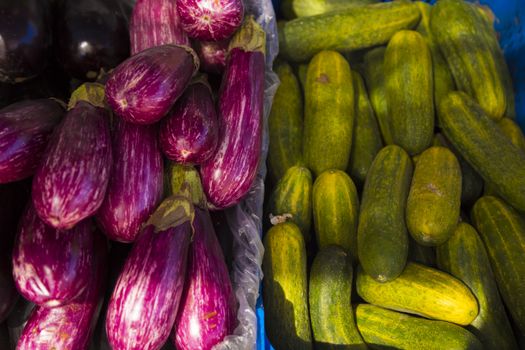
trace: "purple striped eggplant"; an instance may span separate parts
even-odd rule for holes
[[[154,125],[143,126],[129,123],[117,118],[115,122],[112,149],[114,162],[110,181],[104,201],[97,213],[97,220],[105,233],[110,239],[123,242],[134,242],[142,225],[149,217],[162,199],[163,189],[163,161],[161,151],[158,142],[158,127]]]
[[[164,45],[145,50],[129,58],[116,68],[106,84],[106,95],[108,103],[116,113],[126,121],[137,124],[151,124],[160,120],[170,109],[184,91],[199,66],[198,59],[192,48],[173,45]]]
[[[216,236],[210,216],[207,210],[195,208],[195,216],[193,224],[194,234],[188,258],[188,269],[184,291],[172,338],[178,350],[210,350],[215,345],[223,340],[225,336],[232,334],[236,324],[237,301],[234,294],[228,271],[221,248]]]
[[[43,155],[52,132],[64,113],[64,109],[57,101],[50,99],[40,99],[36,100],[19,102],[6,107],[0,110],[0,183],[5,183],[22,180],[33,175]]]
[[[218,125],[216,112],[211,89],[204,77],[203,78],[196,81],[189,86],[170,112],[167,117],[162,120],[160,131],[160,139],[161,147],[163,151],[169,159],[184,164],[201,164],[212,156],[217,146],[218,138]]]
[[[264,51],[265,43],[265,35],[261,27],[250,17],[233,39],[221,87],[218,106],[219,128],[219,145],[213,157],[203,164],[200,170],[205,192],[210,203],[216,209],[220,209],[230,207],[238,203],[251,187],[255,178],[259,161],[261,149],[265,63]]]
[[[193,207],[191,203],[182,197],[169,197],[159,207],[152,216],[135,242],[132,250],[127,259],[117,282],[109,303],[106,319],[106,331],[113,350],[158,350],[167,340],[174,323],[184,285],[186,270],[188,250],[192,233],[191,222],[193,215]]]
[[[177,8],[183,29],[187,32],[189,37],[200,40],[207,41],[218,41],[226,39],[232,36],[235,31],[241,26],[244,14],[244,9],[242,0],[177,0]]]
[[[4,322],[15,305],[18,299],[18,295],[12,275],[11,268],[8,256],[1,256],[0,259],[0,324]]]
[[[103,298],[103,293],[107,275],[107,249],[106,242],[99,233],[93,233],[96,237],[97,254],[91,275],[91,280],[88,288],[77,298],[68,305],[53,308],[39,307],[34,309],[17,343],[17,350],[87,350],[99,315]]]
[[[106,109],[96,106],[81,99],[66,115],[54,133],[42,162],[33,180],[32,193],[33,202],[38,214],[47,224],[60,229],[69,229],[82,220],[94,214],[101,205],[104,198],[109,180],[112,161],[111,145],[109,127],[109,114]],[[94,90],[99,88],[93,83]]]
[[[138,0],[134,6],[130,22],[130,28],[131,56],[146,49],[167,44],[172,44],[188,46],[190,45],[189,39],[187,35],[181,27],[175,1],[171,0]]]
[[[221,74],[224,70],[226,63],[226,59],[228,52],[229,40],[224,40],[222,41],[214,42],[210,42],[196,41],[193,46],[200,60],[200,67],[201,71],[213,74]]]
[[[13,270],[13,275],[17,288],[25,298],[39,305],[47,307],[54,307],[67,304],[80,295],[86,288],[90,282],[93,270],[95,251],[91,220],[87,219],[79,223],[71,230],[59,230],[45,224],[38,216],[33,207],[29,205],[20,222],[20,228],[16,238],[12,256]]]

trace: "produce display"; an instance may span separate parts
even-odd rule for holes
[[[238,283],[233,282],[239,253],[233,251],[237,236],[222,210],[237,206],[254,186],[264,148],[265,121],[263,111],[272,99],[267,90],[267,47],[265,22],[258,23],[253,16],[260,8],[247,8],[244,1],[170,0],[9,0],[0,2],[0,349],[26,350],[157,350],[171,348],[182,350],[210,350],[221,344],[229,347],[247,338],[243,315],[251,311]],[[307,170],[310,189],[313,180]]]
[[[281,81],[269,119],[268,195],[266,204],[263,273],[264,325],[269,344],[276,350],[289,349],[517,349],[525,347],[525,136],[517,123],[512,79],[500,45],[489,8],[463,0],[437,0],[434,5],[419,1],[396,1],[381,3],[374,1],[284,0],[280,2],[282,21],[279,25],[280,54],[274,68]]]

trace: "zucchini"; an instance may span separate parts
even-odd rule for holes
[[[357,224],[359,209],[359,197],[355,186],[351,178],[344,172],[337,170],[329,170],[322,173],[315,181],[312,194],[313,212],[315,231],[318,247],[321,249],[333,244],[338,245],[352,254],[352,258],[357,258]]]
[[[451,274],[465,283],[477,298],[480,310],[478,316],[468,328],[473,333],[477,336],[487,349],[517,349],[518,347],[497,288],[495,279],[484,244],[473,227],[465,223],[460,223],[449,240],[437,248],[437,252],[439,268]]]
[[[501,196],[518,210],[525,211],[525,154],[518,152],[516,148],[495,122],[488,117],[480,106],[469,96],[461,92],[452,92],[441,102],[438,114],[443,132],[447,138],[461,154],[485,180],[493,185]]]
[[[378,349],[437,350],[447,349],[448,350],[480,350],[484,348],[476,337],[468,331],[461,327],[447,322],[428,320],[381,308],[373,305],[366,304],[362,304],[357,306],[356,315],[356,319],[358,328],[366,343]]]
[[[354,91],[350,67],[342,55],[334,51],[322,51],[313,58],[309,64],[307,74],[307,79],[305,91],[305,114],[303,148],[305,162],[316,177],[326,170],[333,169],[346,170],[348,163],[352,144],[355,108],[354,107]]]
[[[458,161],[451,151],[443,147],[431,147],[422,153],[417,161],[407,201],[406,216],[407,227],[411,235],[419,244],[429,246],[436,246],[444,243],[452,234],[459,220],[461,201],[461,169]]]
[[[383,146],[379,129],[375,115],[369,99],[368,94],[363,79],[359,73],[352,71],[353,82],[355,93],[355,99],[356,113],[354,129],[353,144],[350,155],[349,165],[347,171],[354,180],[359,188],[363,187],[369,169],[375,157]]]
[[[383,141],[386,145],[393,144],[390,122],[386,98],[384,64],[384,55],[387,48],[382,46],[369,50],[364,57],[364,76],[369,94],[371,103],[378,121],[379,126]]]
[[[430,146],[433,137],[435,116],[434,111],[434,89],[431,52],[424,38],[417,31],[403,30],[396,33],[389,42],[385,53],[384,62],[385,86],[387,103],[392,135],[394,143],[402,147],[412,156],[420,153]]]
[[[341,11],[332,12],[315,16],[303,17],[286,22],[279,31],[279,43],[280,53],[287,59],[293,62],[305,62],[322,50],[334,50],[342,52],[348,52],[371,47],[377,45],[385,44],[398,30],[415,27],[420,19],[420,12],[416,5],[406,2],[381,3],[356,7]]]
[[[385,146],[377,155],[367,176],[363,192],[358,228],[358,252],[359,260],[365,271],[375,279],[381,282],[385,282],[394,279],[401,274],[406,264],[408,252],[408,235],[405,220],[405,209],[413,168],[411,160],[407,153],[401,148],[395,145]]]
[[[331,245],[320,250],[313,262],[310,274],[309,295],[310,314],[316,349],[363,349],[367,348],[356,327],[350,296],[352,292],[353,270],[351,258],[344,250],[337,246]]]
[[[311,213],[312,203],[312,177],[310,171],[306,168],[299,166],[294,166],[289,168],[283,177],[279,181],[274,189],[269,201],[270,215],[275,216],[287,217],[298,226],[303,234],[306,243],[310,242],[310,232],[312,217]]]
[[[485,244],[501,296],[519,331],[519,337],[525,338],[525,219],[515,210],[498,197],[485,196],[478,200],[474,206],[471,214],[473,223]]]
[[[303,108],[303,104],[301,88],[298,81],[291,68],[288,64],[283,62],[276,66],[275,71],[278,75],[281,83],[276,91],[268,121],[269,125],[269,148],[268,155],[269,171],[273,181],[278,181],[285,173],[288,168],[301,163],[302,159]]]
[[[431,15],[431,28],[433,36],[447,61],[455,80],[458,89],[466,93],[477,101],[491,119],[497,120],[504,116],[507,106],[505,84],[498,66],[499,60],[494,53],[492,40],[487,40],[487,23],[479,14],[478,10],[463,0],[440,0],[433,8]]]
[[[401,275],[394,280],[384,283],[380,283],[365,273],[361,267],[358,268],[356,285],[358,294],[366,301],[372,304],[386,308],[418,315],[428,318],[450,322],[462,325],[468,325],[478,316],[478,306],[476,298],[464,283],[450,275],[436,269],[415,263],[409,262]]]
[[[264,274],[263,285],[263,298],[265,309],[265,326],[268,338],[276,349],[312,349],[312,344],[308,304],[308,289],[305,242],[299,228],[291,222],[285,222],[272,227],[267,233],[264,239],[265,252],[262,265]]]

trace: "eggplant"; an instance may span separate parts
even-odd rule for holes
[[[50,7],[47,1],[37,0],[1,0],[0,5],[0,47],[0,82],[17,83],[37,76],[44,70],[52,55],[52,21]]]
[[[90,283],[94,262],[95,250],[91,219],[80,222],[71,230],[59,230],[46,225],[38,216],[30,204],[20,221],[20,228],[16,238],[12,256],[13,274],[17,288],[25,298],[41,306],[50,307],[65,305],[80,295]]]
[[[59,61],[69,75],[82,81],[94,81],[102,70],[106,72],[115,67],[129,56],[129,44],[128,19],[119,0],[62,0],[58,7],[56,22],[56,50]]]
[[[224,40],[232,36],[235,31],[241,26],[244,15],[244,8],[242,0],[177,0],[177,10],[179,14],[182,27],[188,34],[189,38],[205,41],[219,41]]]
[[[122,242],[134,242],[142,225],[150,216],[162,199],[163,189],[163,160],[160,148],[158,144],[158,134],[156,125],[137,125],[129,123],[117,118],[115,122],[112,147],[114,164],[106,196],[102,205],[97,213],[97,220],[103,231],[110,239]]]
[[[190,45],[189,39],[181,26],[174,0],[138,0],[134,6],[129,28],[130,36],[131,56],[146,49],[167,44],[183,45],[188,46]]]
[[[34,309],[22,333],[17,345],[17,350],[87,350],[100,310],[103,298],[102,298],[107,276],[107,248],[106,243],[101,234],[95,233],[97,253],[91,274],[91,280],[88,288],[77,298],[69,304],[55,308],[38,307]]]
[[[265,34],[261,27],[250,17],[233,39],[221,87],[218,106],[219,130],[219,143],[214,156],[204,163],[200,169],[204,190],[213,209],[221,209],[233,206],[241,200],[251,187],[255,178],[260,157],[262,136],[265,60],[264,50],[265,44]]]
[[[165,200],[153,214],[134,244],[133,248],[126,261],[110,300],[106,317],[106,331],[113,350],[158,350],[168,338],[176,317],[184,284],[186,270],[188,250],[192,232],[190,219],[193,215],[193,206],[188,200],[181,197],[172,196]]]
[[[101,205],[104,198],[109,180],[112,161],[108,111],[101,107],[104,94],[100,85],[96,84],[84,84],[73,95],[70,105],[70,109],[57,128],[50,141],[42,162],[33,180],[32,193],[33,202],[38,214],[47,224],[60,229],[69,229],[82,220],[94,214]],[[78,98],[84,92],[90,96]]]
[[[193,47],[197,54],[200,60],[200,67],[201,71],[208,73],[215,74],[221,74],[224,70],[226,64],[226,60],[228,52],[229,40],[225,40],[216,42],[194,41]]]
[[[64,109],[57,100],[45,99],[19,102],[11,105],[0,110],[0,183],[5,183],[18,181],[31,176],[35,173],[36,169],[40,162],[52,133],[64,113]]]
[[[172,339],[178,350],[210,350],[215,345],[223,340],[225,336],[232,334],[236,324],[237,301],[234,294],[228,271],[223,254],[215,233],[209,212],[196,207],[193,224],[194,234],[188,258],[188,269],[183,296],[172,335]]]
[[[151,124],[160,120],[170,109],[186,88],[194,74],[198,69],[198,59],[195,53],[191,48],[173,45],[164,45],[145,50],[131,57],[125,61],[114,70],[106,84],[106,96],[108,103],[112,108],[114,112],[128,122],[139,124]]]
[[[170,112],[167,117],[161,121],[160,134],[160,139],[161,147],[165,155],[171,160],[184,164],[201,164],[213,155],[218,143],[218,122],[212,92],[210,87],[204,78],[195,81],[189,86]]]
[[[19,339],[28,320],[36,306],[35,304],[30,302],[23,298],[18,298],[18,302],[16,304],[7,321],[10,343],[10,349],[16,349],[16,346]]]

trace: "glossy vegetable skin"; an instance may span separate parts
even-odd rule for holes
[[[139,233],[142,225],[148,218],[162,199],[163,189],[163,160],[158,140],[158,127],[154,125],[137,125],[129,123],[117,118],[114,124],[112,149],[113,155],[113,165],[110,180],[105,198],[97,213],[97,219],[104,232],[110,239],[123,242],[133,242]]]
[[[207,42],[203,41],[195,41],[192,46],[195,50],[200,60],[200,67],[201,71],[208,73],[215,74],[222,74],[225,68],[228,52],[228,48],[229,42],[227,39],[222,41],[215,42],[211,41]]]
[[[39,100],[24,101],[13,104],[0,110],[0,183],[4,183],[18,181],[33,175],[37,168],[45,151],[48,142],[55,127],[64,113],[63,107],[56,101],[49,99],[37,99]]]

